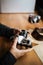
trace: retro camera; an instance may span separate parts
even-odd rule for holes
[[[32,45],[31,42],[28,38],[27,40],[28,32],[26,30],[22,30],[19,35],[18,38],[18,45],[25,46],[26,47],[30,47],[31,49]]]
[[[41,17],[42,16],[36,15],[29,15],[28,21],[31,23],[38,23],[40,21]]]

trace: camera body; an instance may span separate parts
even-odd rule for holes
[[[40,21],[41,17],[42,16],[36,15],[30,15],[28,19],[29,22],[32,23],[38,23]]]
[[[30,39],[27,39],[28,33],[26,30],[22,30],[19,35],[18,38],[18,45],[25,46],[26,47],[30,47],[31,49],[32,45]]]

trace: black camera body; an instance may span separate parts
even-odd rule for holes
[[[32,45],[31,42],[28,38],[27,40],[28,32],[26,30],[22,30],[19,35],[18,38],[18,45],[25,46],[26,47],[30,47],[31,49]]]
[[[32,33],[32,35],[31,33],[32,37],[39,41],[43,41],[43,28],[35,28]]]

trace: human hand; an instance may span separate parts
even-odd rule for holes
[[[10,51],[16,59],[17,59],[22,56],[26,53],[32,50],[32,47],[30,50],[30,48],[25,50],[21,50],[16,47],[18,38],[16,38],[12,47]]]

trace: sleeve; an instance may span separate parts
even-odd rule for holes
[[[10,40],[11,41],[12,41],[19,31],[16,29],[11,28],[5,25],[0,23],[0,36],[4,37]]]
[[[17,59],[9,52],[7,52],[0,60],[0,65],[14,65]]]

